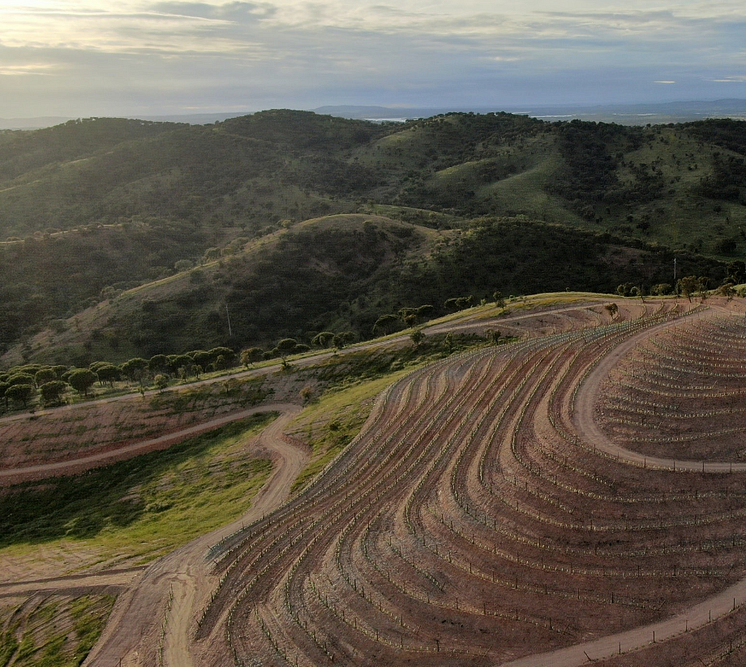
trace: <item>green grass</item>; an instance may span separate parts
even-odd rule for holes
[[[62,596],[52,596],[30,612],[25,619],[20,644],[16,637],[22,621],[16,621],[0,638],[0,667],[6,667],[12,658],[14,667],[79,667],[90,651],[102,632],[115,600],[112,595],[84,596],[72,599]]]
[[[306,408],[293,424],[296,434],[310,444],[312,451],[311,461],[300,474],[292,486],[291,493],[297,493],[313,480],[347,445],[357,435],[372,409],[375,397],[390,384],[411,372],[413,368],[407,368],[367,381],[358,381],[344,388],[329,391],[316,402]]]
[[[234,423],[174,446],[167,450],[144,455],[78,476],[13,487],[0,496],[0,546],[10,553],[29,550],[40,544],[50,547],[65,541],[82,541],[110,557],[136,556],[148,560],[236,518],[247,509],[253,496],[264,483],[271,470],[271,464],[245,448],[246,440],[260,431],[271,417],[265,414]]]
[[[293,493],[299,492],[323,470],[353,439],[360,431],[374,405],[375,398],[390,385],[423,365],[457,352],[485,344],[484,339],[478,336],[461,334],[452,336],[450,347],[446,344],[444,335],[427,336],[425,340],[417,349],[411,345],[394,349],[374,350],[363,350],[333,358],[315,370],[316,377],[327,383],[331,383],[330,388],[315,402],[310,405],[295,419],[291,428],[296,436],[308,442],[312,449],[311,461],[298,477],[292,488]]]
[[[0,667],[6,667],[14,654],[18,648],[18,643],[15,637],[15,626],[13,626],[0,635]]]
[[[78,639],[78,647],[74,653],[79,665],[84,660],[98,639],[104,628],[107,619],[115,600],[114,596],[103,596],[103,601],[88,596],[75,599],[71,605],[71,614],[73,618],[75,632]],[[101,613],[100,608],[102,601],[105,608],[105,614]]]

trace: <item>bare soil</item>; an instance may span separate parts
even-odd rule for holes
[[[285,498],[308,453],[280,437],[285,423],[279,420],[265,433],[263,445],[276,456],[277,469],[243,521],[194,541],[151,566],[120,596],[106,632],[87,660],[86,665],[326,665],[505,665],[568,667],[605,659],[609,665],[668,664],[660,656],[677,656],[690,661],[718,656],[719,664],[741,664],[746,637],[741,620],[746,599],[746,485],[733,434],[715,431],[721,418],[737,430],[742,406],[734,376],[743,367],[743,305],[739,302],[621,302],[614,317],[604,301],[519,316],[502,322],[456,321],[453,326],[526,330],[523,342],[451,358],[415,372],[383,393],[361,433],[328,469],[298,496]],[[678,425],[669,425],[666,412],[643,413],[650,397],[677,392]],[[667,441],[640,440],[667,428],[667,436],[696,433],[698,445],[674,450]],[[695,411],[720,412],[687,432],[680,424],[699,424]],[[728,381],[707,389],[702,377]]]

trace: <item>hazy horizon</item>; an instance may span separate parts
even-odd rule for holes
[[[560,6],[547,0],[538,0],[527,10],[505,1],[467,0],[407,0],[393,5],[334,0],[313,3],[300,0],[241,2],[154,0],[34,0],[21,4],[4,3],[0,8],[3,32],[0,42],[0,118],[170,115],[174,114],[250,112],[271,108],[311,109],[328,105],[509,108],[524,105],[607,105],[746,98],[746,58],[742,43],[746,22],[746,7],[732,0],[724,0],[716,5],[691,0],[648,7],[642,0],[609,3],[600,7],[590,0],[568,0]]]

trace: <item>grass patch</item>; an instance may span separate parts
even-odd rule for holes
[[[97,598],[89,596],[84,596],[73,601],[70,610],[73,620],[75,632],[78,640],[78,645],[75,651],[75,658],[79,661],[75,664],[81,664],[95,644],[103,630],[115,600],[114,596],[104,596]],[[102,614],[102,604],[105,607]]]
[[[101,634],[116,599],[111,595],[73,597],[53,596],[34,609],[26,616],[20,642],[15,638],[23,620],[18,620],[0,638],[0,667],[5,667],[12,661],[13,667],[78,667],[82,663]]]
[[[295,420],[292,427],[295,435],[309,443],[312,449],[311,461],[296,479],[291,492],[296,493],[306,487],[352,440],[360,431],[371,411],[376,397],[390,385],[423,365],[467,349],[484,345],[485,339],[474,334],[430,335],[420,345],[378,350],[363,350],[333,358],[315,370],[316,378],[331,385],[320,398],[305,409]]]
[[[17,548],[63,540],[84,540],[115,556],[156,556],[236,518],[249,506],[250,500],[263,484],[271,470],[271,464],[244,447],[246,439],[263,429],[273,416],[260,414],[188,440],[164,451],[147,454],[78,476],[14,486],[0,496],[0,547]]]
[[[0,667],[6,667],[18,648],[18,643],[15,637],[15,625],[0,635]]]
[[[333,389],[325,393],[317,402],[306,408],[293,424],[296,435],[309,443],[312,449],[312,459],[295,481],[291,489],[291,493],[297,493],[307,486],[349,443],[359,432],[373,406],[375,397],[385,389],[388,385],[411,372],[414,368],[408,368],[372,380],[360,381],[345,388]]]

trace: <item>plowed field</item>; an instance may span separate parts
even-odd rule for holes
[[[246,530],[232,548],[212,552],[220,585],[199,621],[196,637],[203,664],[323,665],[332,663],[364,665],[496,665],[527,657],[520,664],[582,664],[588,657],[637,656],[642,647],[666,640],[668,655],[692,655],[685,646],[697,626],[703,655],[742,645],[744,633],[731,637],[746,597],[739,587],[725,606],[716,596],[746,577],[746,490],[742,465],[718,473],[698,468],[700,459],[737,459],[746,396],[738,387],[737,376],[744,377],[746,323],[740,314],[688,306],[648,306],[636,320],[542,337],[509,347],[484,350],[435,364],[390,387],[355,443],[302,495]],[[682,378],[664,377],[682,397],[677,410],[709,413],[706,419],[687,422],[701,448],[674,451],[691,464],[677,469],[632,462],[626,454],[645,438],[650,455],[669,455],[665,414],[647,423],[646,392],[665,388],[627,373],[636,402],[626,400],[625,385],[616,377],[639,358],[654,358],[650,350],[660,351],[661,362],[640,368],[641,377],[655,377],[683,363]],[[626,342],[633,344],[632,358],[616,369],[597,410],[605,415],[621,404],[630,427],[612,432],[620,451],[598,450],[579,421],[580,403],[597,402],[584,388],[601,359]],[[653,643],[655,627],[692,609],[692,622],[670,630],[662,624]],[[532,656],[566,648],[547,662]],[[730,385],[707,382],[703,376],[730,381]],[[692,608],[707,600],[698,615]]]

